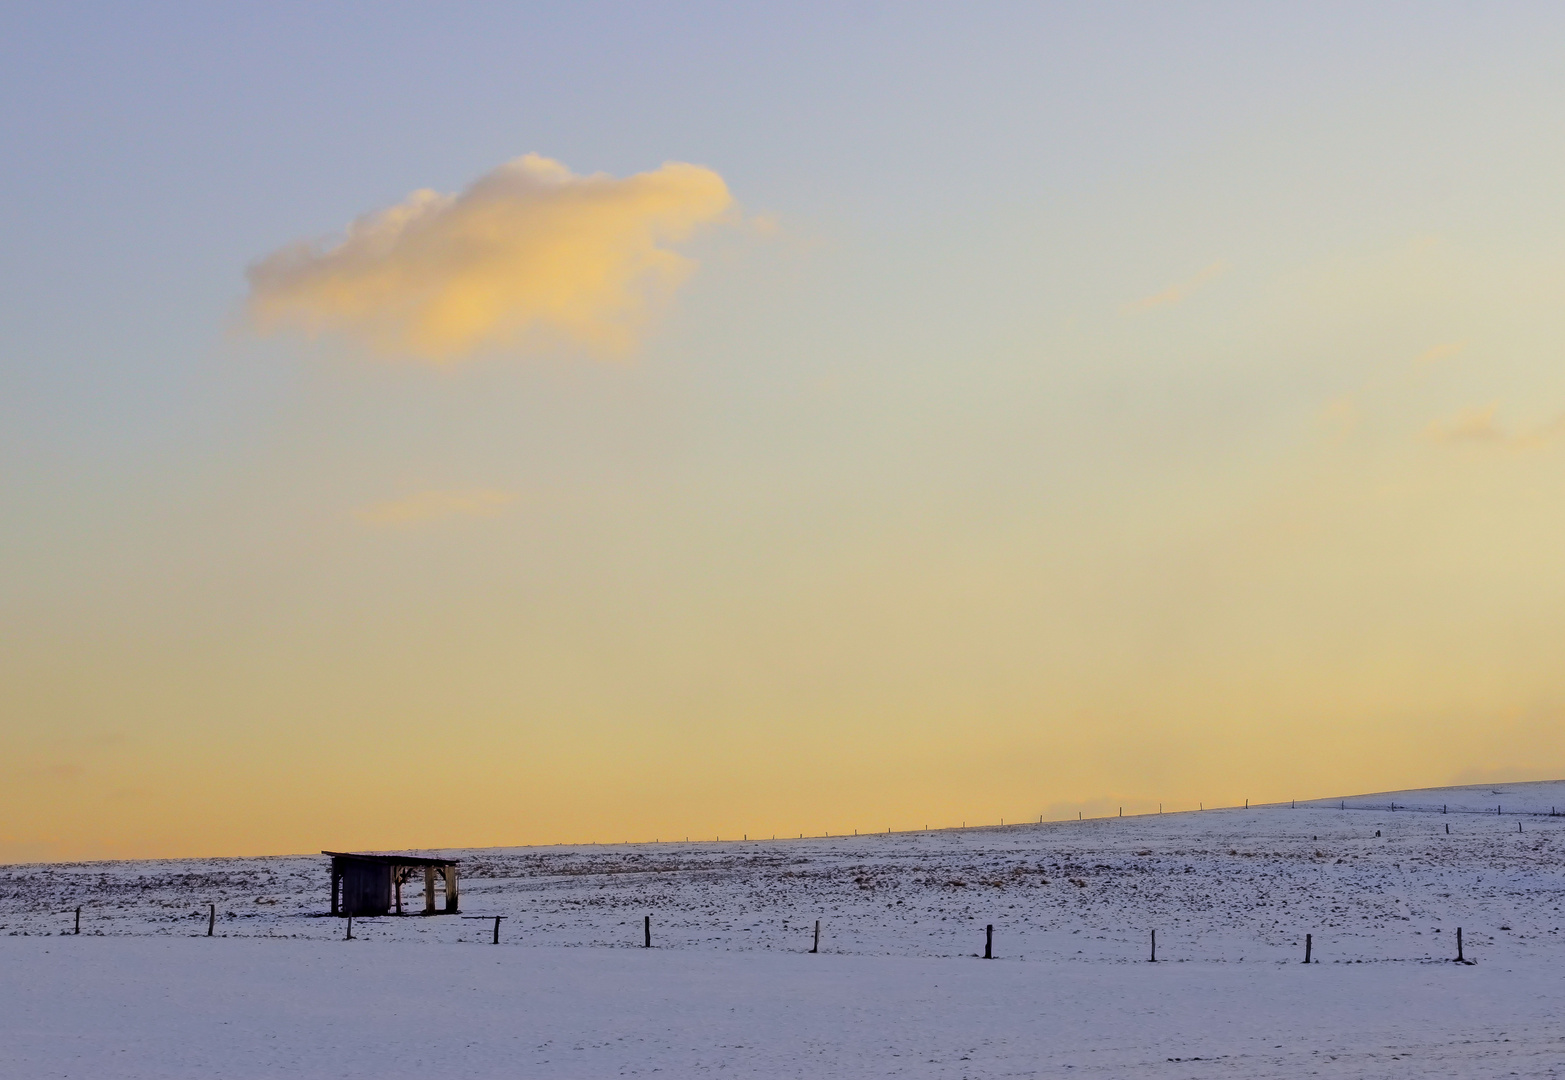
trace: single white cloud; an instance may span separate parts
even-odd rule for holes
[[[490,517],[500,513],[505,506],[515,500],[515,494],[489,489],[448,490],[427,490],[398,499],[373,504],[356,510],[355,515],[367,524],[382,526],[406,526],[453,517]]]
[[[394,207],[363,216],[349,226],[345,236],[329,244],[294,243],[250,266],[249,316],[261,332],[292,328],[311,335],[340,334],[379,352],[448,361],[488,348],[522,349],[547,341],[567,341],[613,355],[632,350],[646,324],[694,269],[693,261],[669,248],[728,214],[733,202],[722,177],[707,168],[677,162],[625,178],[574,174],[560,163],[531,153],[500,166],[456,196],[419,190]]]

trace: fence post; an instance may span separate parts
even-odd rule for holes
[[[1457,932],[1458,955],[1457,962],[1464,962],[1463,947],[1462,928],[1458,927]]]
[[[650,915],[644,916],[644,948],[651,948]]]
[[[820,920],[816,919],[814,929],[814,942],[810,953],[814,954],[818,952],[820,929]]]
[[[215,922],[215,903],[209,904],[209,923],[207,935],[209,937],[214,936]]]
[[[1156,934],[1155,929],[1151,931],[1151,950],[1149,958],[1149,962],[1156,963]]]
[[[346,933],[344,940],[353,940],[352,927],[352,914],[350,911],[347,916]]]
[[[1306,938],[1306,944],[1305,957],[1303,962],[1307,964],[1311,963],[1312,939],[1312,935],[1307,933]]]
[[[80,921],[81,907],[77,906],[75,909],[75,919],[74,934],[79,936],[80,932]]]
[[[992,923],[986,926],[986,943],[984,957],[986,959],[992,959],[992,949],[993,927]]]
[[[493,944],[498,945],[499,943],[499,933],[501,916],[496,915],[494,919]]]

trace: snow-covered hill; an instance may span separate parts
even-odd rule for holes
[[[398,1056],[366,1052],[377,1070],[354,1071],[353,1039],[441,1041],[467,1075],[595,1075],[719,1071],[762,1076],[1237,1075],[1556,1075],[1565,1061],[1551,1006],[1565,988],[1565,815],[1565,781],[1434,789],[1190,813],[875,836],[460,851],[464,913],[506,916],[499,950],[487,944],[493,924],[445,917],[356,920],[354,944],[342,943],[343,921],[327,917],[327,860],[319,856],[0,867],[0,965],[13,973],[0,995],[0,1059],[35,1075],[73,1075],[40,1030],[92,1054],[116,1054],[114,1017],[145,978],[164,986],[163,1000],[227,1000],[242,983],[245,1016],[271,1016],[275,1038],[254,1042],[252,1075],[278,1069],[326,1036],[290,1022],[296,994],[328,1000],[341,1061],[320,1075],[403,1075]],[[215,1075],[210,1055],[180,1072],[162,1050],[191,1019],[153,1009],[136,1023],[143,1064],[114,1076]],[[490,1036],[448,1016],[448,1032],[430,1028],[420,1004],[471,983],[475,1016],[504,1012]],[[42,1017],[42,1004],[83,994],[94,1004],[76,1021]],[[971,964],[992,924],[998,965]],[[704,1009],[747,1014],[755,1030],[718,1023]],[[1172,976],[1146,964],[1153,930]],[[506,1072],[501,1045],[538,1067]],[[196,1008],[211,1025],[234,1021],[215,1004]],[[208,904],[218,905],[217,941],[204,940]],[[1457,927],[1475,967],[1454,966]],[[1319,1061],[1322,1038],[1338,1049],[1342,1068]],[[643,916],[652,915],[655,950],[641,950]],[[81,905],[83,936],[59,940]],[[552,1004],[518,1011],[517,1002],[541,994]],[[1301,966],[1306,933],[1319,965]],[[822,956],[807,955],[820,919]],[[345,980],[344,997],[321,980]],[[597,1048],[565,1051],[559,1039]]]
[[[875,955],[962,956],[982,948],[982,926],[993,923],[1004,956],[1031,959],[1139,959],[1153,927],[1169,960],[1229,960],[1292,957],[1309,931],[1323,959],[1403,959],[1453,954],[1443,937],[1461,924],[1476,950],[1500,941],[1514,951],[1559,938],[1562,840],[1565,836],[1565,781],[1400,792],[1240,809],[914,833],[756,841],[458,850],[441,853],[462,859],[462,908],[469,914],[504,914],[509,944],[611,947],[640,945],[642,916],[651,913],[659,945],[734,950],[797,950],[820,918],[824,950]],[[218,904],[218,934],[333,939],[343,932],[335,920],[319,918],[330,901],[327,859],[315,856],[31,865],[0,869],[0,934],[53,934],[72,925],[71,909],[82,906],[84,934],[204,934],[209,903]],[[477,924],[447,918],[362,920],[357,933],[367,939],[454,942],[483,936]]]

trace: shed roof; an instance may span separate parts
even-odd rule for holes
[[[460,860],[449,858],[434,858],[409,855],[338,852],[324,850],[320,853],[331,856],[335,859],[344,859],[390,865],[411,866],[431,866],[438,867],[455,866]]]

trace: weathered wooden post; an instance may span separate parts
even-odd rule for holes
[[[814,927],[814,942],[810,953],[814,954],[818,952],[820,932],[820,920],[816,919]]]
[[[209,904],[209,924],[207,934],[208,937],[214,936],[215,924],[215,903]]]
[[[1308,965],[1311,961],[1312,939],[1312,935],[1307,933],[1306,938],[1306,946],[1304,963]]]
[[[81,907],[77,906],[75,909],[75,917],[74,934],[79,936],[80,932],[80,923]]]
[[[456,866],[452,864],[444,867],[445,901],[445,912],[454,914],[459,912],[458,872]]]
[[[432,915],[436,914],[435,897],[435,868],[427,864],[424,869],[425,881],[425,915]]]
[[[350,910],[347,914],[347,919],[345,940],[353,940],[352,927],[352,913]]]
[[[984,955],[984,959],[992,959],[992,949],[993,927],[992,923],[986,926],[986,942]]]
[[[1462,928],[1457,927],[1457,937],[1458,951],[1457,962],[1464,962]]]
[[[1156,934],[1155,929],[1151,931],[1151,949],[1149,958],[1149,962],[1156,963]]]
[[[644,948],[651,948],[650,915],[644,916]]]
[[[499,945],[499,940],[500,923],[502,916],[497,915],[494,919],[493,939],[492,944]]]

